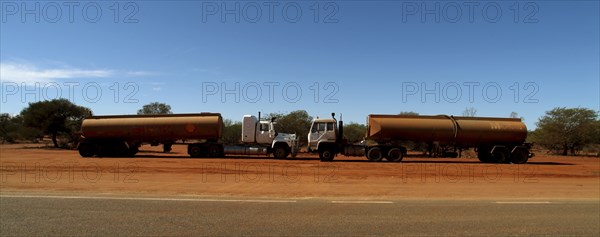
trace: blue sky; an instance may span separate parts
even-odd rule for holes
[[[345,121],[363,122],[367,114],[376,113],[394,114],[404,111],[413,111],[422,114],[461,114],[468,107],[476,108],[478,116],[508,117],[513,111],[524,117],[528,127],[533,128],[539,117],[554,107],[581,107],[600,110],[599,1],[425,1],[133,1],[62,2],[58,1],[3,1],[0,10],[0,78],[2,82],[1,113],[17,114],[32,101],[62,97],[92,109],[95,114],[133,114],[145,104],[156,101],[170,104],[174,113],[219,112],[226,118],[238,120],[245,114],[288,112],[304,108],[313,116],[329,116],[330,112],[342,113]]]

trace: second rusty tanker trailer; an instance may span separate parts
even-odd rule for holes
[[[350,156],[363,156],[372,161],[380,161],[384,158],[390,161],[401,161],[407,152],[406,142],[415,142],[458,149],[475,148],[480,162],[506,163],[508,162],[520,164],[525,163],[534,155],[530,151],[531,144],[525,143],[527,132],[526,126],[520,119],[479,117],[456,117],[443,115],[433,116],[391,115],[368,115],[367,120],[367,129],[364,141],[360,144],[347,144],[344,139],[343,132],[343,122],[335,120],[335,114],[331,114],[333,118],[317,119],[313,121],[308,137],[308,150],[319,153],[321,161],[332,161],[336,154]]]
[[[289,155],[295,156],[298,150],[298,141],[295,134],[276,133],[275,128],[275,118],[268,121],[260,121],[260,117],[245,115],[242,122],[242,134],[241,141],[237,144],[223,144],[222,139],[224,124],[220,113],[201,113],[199,114],[140,115],[106,116],[96,116],[85,119],[82,124],[82,134],[83,140],[79,143],[78,148],[80,155],[84,157],[99,156],[134,156],[142,144],[150,144],[154,145],[163,144],[184,143],[188,145],[188,154],[193,157],[220,157],[224,155],[272,155],[277,158],[285,158]]]

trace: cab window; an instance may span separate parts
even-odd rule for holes
[[[269,124],[263,123],[261,123],[260,126],[260,131],[263,131],[268,132],[269,130]]]
[[[313,133],[318,132],[325,131],[326,125],[325,123],[315,123],[312,128],[311,133]]]
[[[315,123],[313,127],[312,128],[311,132],[313,133],[318,132],[333,131],[334,129],[334,124],[333,122],[329,122],[325,123],[326,122],[323,122],[319,123]]]
[[[327,122],[327,130],[329,131],[333,131],[334,129],[334,123],[333,122],[329,122],[328,124]]]

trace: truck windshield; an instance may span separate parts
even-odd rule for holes
[[[315,123],[312,128],[311,132],[313,133],[323,131],[325,131],[326,125],[327,124],[323,123],[319,122],[320,123]]]
[[[333,122],[329,122],[328,124],[327,122],[327,130],[329,131],[333,131],[334,129],[334,123]]]

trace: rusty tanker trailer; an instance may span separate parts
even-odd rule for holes
[[[83,139],[78,146],[79,153],[82,157],[101,156],[133,156],[139,151],[139,147],[143,144],[160,145],[165,144],[165,151],[169,151],[172,144],[182,143],[188,145],[188,154],[193,157],[220,157],[226,155],[267,155],[272,154],[278,158],[285,158],[291,153],[294,157],[297,151],[297,140],[295,134],[276,133],[274,129],[274,119],[267,121],[262,121],[254,116],[245,115],[242,123],[243,136],[239,144],[230,145],[223,144],[222,139],[224,124],[220,113],[201,113],[197,114],[140,115],[98,116],[87,118],[83,121],[81,130]]]
[[[385,158],[390,161],[401,161],[407,152],[406,144],[413,143],[426,144],[430,153],[439,156],[456,156],[464,149],[475,148],[480,161],[488,163],[525,163],[533,155],[529,150],[532,145],[525,143],[527,132],[525,124],[519,119],[507,118],[475,117],[458,117],[442,115],[434,116],[390,115],[369,115],[367,119],[367,129],[364,141],[360,144],[347,144],[343,138],[343,121],[338,123],[333,114],[333,118],[327,119],[317,119],[313,121],[311,131],[308,136],[309,151],[318,152],[322,161],[331,161],[337,153],[349,156],[363,156],[372,161],[380,161]]]

